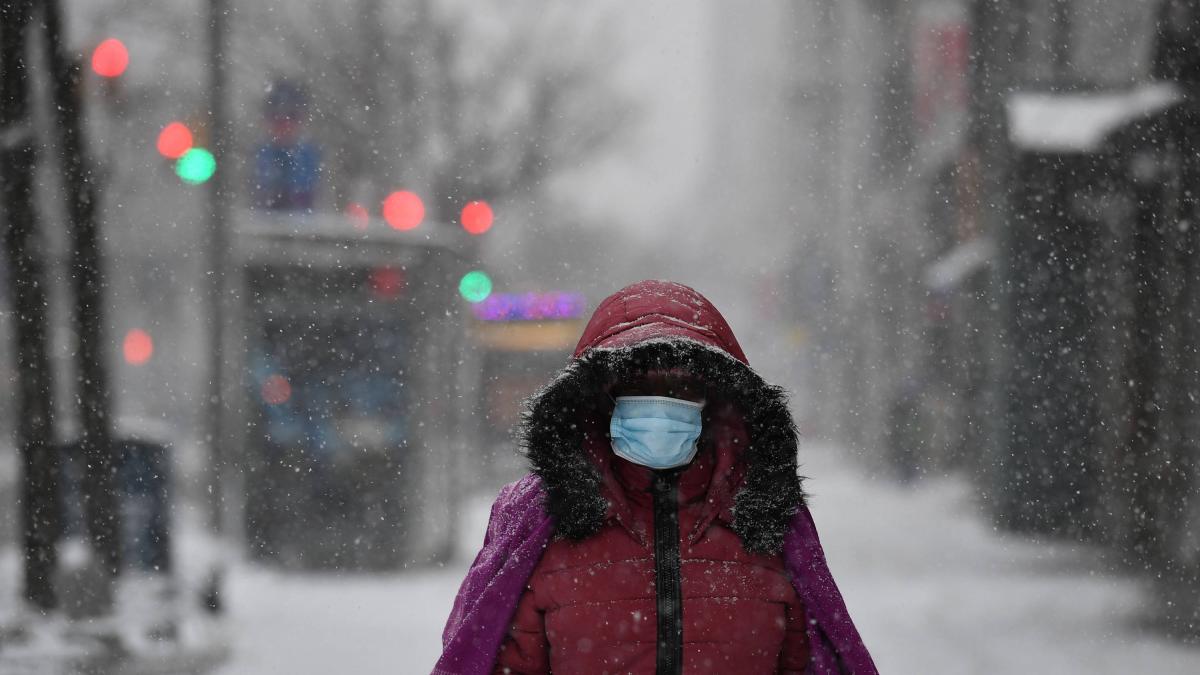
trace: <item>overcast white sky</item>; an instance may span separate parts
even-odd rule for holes
[[[571,177],[569,184],[588,211],[608,214],[634,232],[649,232],[690,196],[706,158],[711,99],[708,92],[707,52],[711,39],[707,3],[694,0],[660,0],[648,4],[621,4],[621,23],[626,40],[613,53],[619,81],[640,109],[637,127],[631,132],[628,143]]]

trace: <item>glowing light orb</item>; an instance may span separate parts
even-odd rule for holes
[[[112,37],[101,42],[95,49],[92,55],[92,67],[95,72],[102,77],[113,78],[117,77],[124,73],[129,63],[129,55],[125,45],[119,40]]]
[[[211,178],[216,169],[216,162],[211,152],[203,148],[192,148],[187,151],[177,160],[175,168],[176,174],[186,183],[194,185],[202,184]]]
[[[377,296],[388,299],[398,297],[406,285],[406,278],[404,270],[392,267],[383,267],[372,270],[370,277],[370,287]]]
[[[370,215],[366,207],[358,203],[349,203],[345,209],[345,214],[350,220],[355,229],[361,231],[366,230],[369,224]]]
[[[469,272],[462,277],[459,284],[459,292],[463,298],[472,303],[477,303],[486,300],[493,290],[493,285],[492,281],[487,274],[481,271],[475,270]]]
[[[494,219],[494,214],[489,204],[484,201],[471,201],[463,207],[461,214],[461,223],[463,228],[472,235],[479,235],[489,230],[492,226]]]
[[[125,361],[132,365],[142,365],[148,362],[153,354],[154,349],[152,337],[142,329],[131,329],[126,335],[123,342],[123,353]]]
[[[260,393],[263,400],[270,405],[279,405],[285,403],[290,399],[292,391],[290,384],[286,378],[278,374],[272,374],[265,379],[260,389]]]
[[[157,149],[160,154],[170,159],[179,159],[193,147],[193,136],[188,127],[179,122],[171,122],[162,129],[157,140]]]
[[[414,229],[419,226],[425,215],[425,209],[422,201],[418,195],[409,191],[397,191],[389,194],[383,203],[383,216],[386,222],[393,228],[401,231]]]

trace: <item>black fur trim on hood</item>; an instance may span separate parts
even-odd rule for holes
[[[605,521],[608,505],[601,493],[601,475],[585,451],[586,420],[595,420],[611,408],[606,394],[613,384],[648,371],[682,368],[701,378],[713,393],[735,403],[743,414],[750,442],[743,455],[746,469],[743,485],[734,498],[732,527],[748,551],[763,553],[779,552],[790,520],[804,500],[797,464],[797,430],[787,405],[787,395],[782,388],[766,383],[753,369],[721,350],[686,338],[651,339],[629,347],[591,349],[569,363],[548,385],[528,400],[521,430],[522,448],[547,488],[547,512],[556,519],[556,533],[577,541],[596,533]]]

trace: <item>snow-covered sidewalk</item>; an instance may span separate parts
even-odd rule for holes
[[[883,481],[863,480],[824,448],[801,467],[809,477],[810,505],[821,532],[829,563],[865,641],[882,673],[986,673],[990,674],[1069,673],[1200,673],[1200,649],[1189,649],[1137,628],[1143,604],[1137,584],[1126,578],[1092,572],[1097,566],[1093,552],[1058,543],[1039,543],[995,533],[973,503],[969,486],[961,480],[931,481],[908,490]]]
[[[1093,572],[1090,554],[1061,544],[1038,544],[993,533],[973,506],[967,484],[956,480],[933,481],[908,490],[863,478],[830,448],[807,448],[802,459],[810,501],[832,569],[881,672],[904,674],[1020,673],[1200,673],[1200,649],[1186,648],[1136,628],[1141,599],[1135,582]],[[294,575],[245,567],[234,574],[229,589],[235,658],[220,674],[427,673],[439,652],[440,631],[466,563],[453,567],[382,576]],[[464,538],[472,548],[481,541],[487,503],[480,501],[471,508]]]

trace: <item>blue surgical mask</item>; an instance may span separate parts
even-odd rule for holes
[[[695,457],[702,428],[701,412],[704,404],[661,396],[617,396],[610,426],[612,448],[615,454],[633,463],[655,469],[668,469],[686,465]]]

